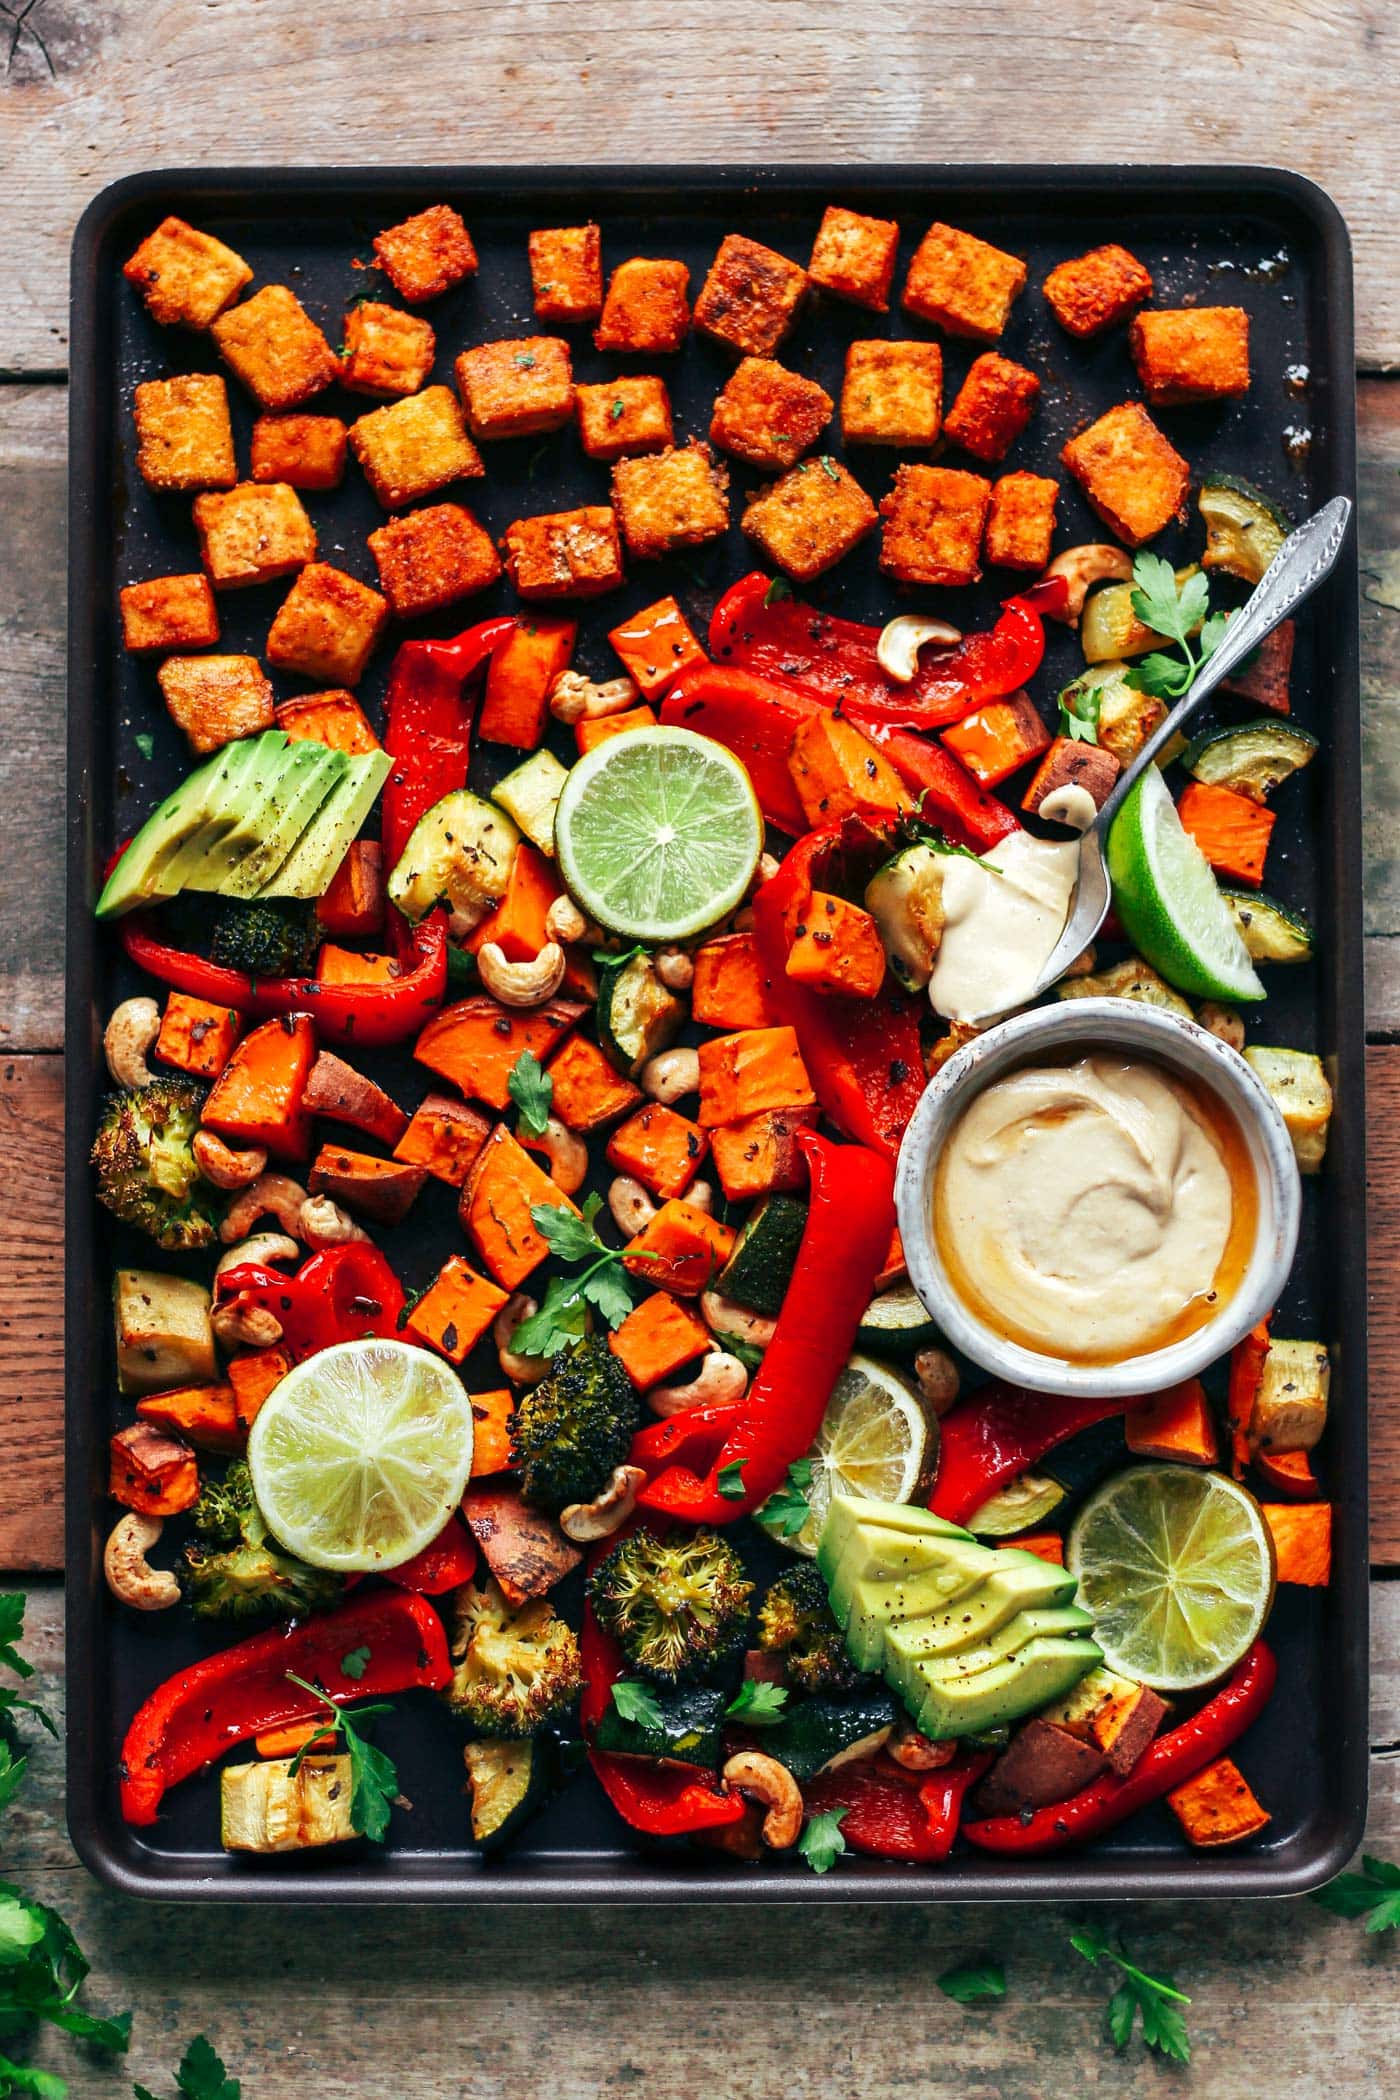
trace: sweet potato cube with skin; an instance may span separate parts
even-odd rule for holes
[[[1330,1582],[1332,1510],[1329,1502],[1307,1503],[1263,1503],[1260,1508],[1274,1540],[1278,1582],[1322,1588]]]
[[[840,299],[880,313],[888,311],[899,236],[898,223],[860,214],[838,206],[827,206],[816,237],[807,273],[812,284]]]
[[[775,564],[799,581],[810,581],[838,562],[874,529],[879,515],[865,491],[846,469],[827,454],[802,462],[760,494],[748,506],[741,521],[743,532],[757,543]]]
[[[690,312],[688,301],[689,269],[683,262],[666,259],[630,258],[613,271],[593,341],[599,350],[628,353],[668,353],[680,350],[689,328]]]
[[[875,745],[841,716],[822,709],[806,719],[795,734],[788,766],[810,828],[817,828],[850,814],[881,821],[913,810],[914,798]]]
[[[350,309],[345,320],[340,382],[349,391],[381,398],[397,398],[416,394],[424,385],[432,368],[436,350],[435,332],[429,322],[395,307],[366,300]]]
[[[305,695],[278,704],[275,710],[276,724],[291,741],[318,741],[328,748],[354,755],[364,755],[379,749],[379,742],[354,695],[344,689],[331,689],[324,692]],[[337,930],[349,932],[357,929],[344,927]]]
[[[591,222],[581,227],[533,230],[528,237],[528,251],[535,313],[539,319],[573,324],[597,319],[602,309],[603,293],[600,227]]]
[[[230,247],[173,215],[165,218],[123,265],[123,276],[139,290],[149,312],[159,324],[199,331],[206,330],[253,278],[253,269]]]
[[[976,1790],[975,1805],[978,1816],[1018,1815],[1069,1799],[1102,1774],[1106,1761],[1097,1747],[1038,1715],[1020,1727]]]
[[[729,1031],[765,1028],[778,1022],[767,993],[763,971],[753,934],[747,932],[721,936],[704,944],[695,953],[691,1000],[692,1019],[708,1027]]]
[[[507,528],[503,543],[506,569],[520,598],[546,601],[597,596],[620,586],[623,580],[622,554],[616,517],[611,507],[598,505],[517,520]]]
[[[377,263],[406,302],[419,305],[440,296],[457,283],[477,274],[478,258],[469,233],[460,215],[448,205],[436,205],[375,235],[373,245]]]
[[[990,702],[942,732],[944,741],[983,787],[994,787],[1050,747],[1051,737],[1028,694],[1020,692],[1004,700]]]
[[[830,420],[834,406],[831,396],[816,381],[792,372],[771,359],[748,357],[742,360],[715,401],[709,435],[716,445],[758,468],[787,469],[814,444]]]
[[[1058,265],[1048,274],[1043,286],[1045,296],[1061,326],[1074,337],[1087,338],[1125,318],[1153,292],[1153,280],[1145,265],[1119,244],[1108,244]]]
[[[242,1038],[204,1103],[201,1120],[209,1128],[239,1146],[264,1148],[280,1159],[304,1159],[310,1149],[311,1119],[304,1105],[305,1090],[316,1055],[315,1029],[308,1015],[287,1015],[265,1022]]]
[[[1327,1347],[1322,1343],[1270,1337],[1246,1432],[1253,1450],[1281,1453],[1312,1450],[1319,1444],[1326,1425],[1330,1387],[1330,1361]]]
[[[218,644],[219,621],[211,584],[203,573],[158,578],[121,588],[120,605],[124,647],[131,653],[203,648]]]
[[[426,1095],[394,1147],[395,1159],[424,1168],[433,1178],[460,1189],[493,1128],[489,1118],[462,1102],[441,1094]]]
[[[533,752],[543,741],[549,718],[549,696],[556,678],[568,667],[577,635],[577,621],[534,614],[517,620],[513,632],[491,654],[476,733],[482,739]]]
[[[513,1389],[507,1387],[469,1396],[474,1425],[471,1478],[477,1479],[504,1471],[510,1466],[513,1435],[513,1421],[516,1399]]]
[[[677,1372],[713,1348],[713,1337],[703,1321],[689,1308],[665,1291],[654,1292],[637,1306],[609,1337],[609,1345],[640,1392],[670,1381]]]
[[[1021,806],[1028,812],[1037,812],[1048,795],[1063,787],[1072,786],[1082,787],[1090,794],[1097,808],[1102,808],[1121,770],[1118,758],[1106,748],[1056,736],[1052,741],[1023,796]]]
[[[407,618],[435,611],[489,587],[502,574],[502,564],[493,539],[464,505],[446,503],[393,519],[370,535],[368,543],[378,568],[381,585],[396,617]]]
[[[787,976],[818,991],[865,999],[877,997],[884,981],[886,958],[878,927],[869,913],[838,896],[813,890],[801,924],[796,928],[786,965]]]
[[[1049,562],[1060,485],[1052,478],[1016,471],[995,481],[986,520],[983,548],[985,559],[992,565],[1040,573]]]
[[[134,391],[134,419],[138,437],[137,468],[150,488],[169,493],[234,488],[238,478],[226,383],[218,374],[190,374],[138,384]]]
[[[502,1112],[510,1108],[509,1075],[521,1053],[528,1049],[544,1063],[585,1011],[579,1002],[557,999],[533,1009],[509,1009],[480,993],[447,1007],[431,1018],[419,1036],[413,1052],[415,1060],[456,1086],[464,1095]]]
[[[380,1086],[333,1053],[322,1050],[314,1062],[303,1100],[308,1113],[355,1128],[391,1147],[395,1145],[408,1126],[409,1118]]]
[[[1125,1437],[1129,1451],[1139,1457],[1204,1466],[1216,1466],[1220,1454],[1214,1418],[1200,1380],[1193,1378],[1132,1403],[1125,1416]]]
[[[652,1102],[631,1115],[612,1135],[606,1147],[607,1160],[619,1172],[633,1177],[664,1201],[684,1194],[709,1151],[705,1131],[675,1110]]]
[[[713,1280],[730,1256],[736,1235],[729,1227],[679,1198],[664,1203],[650,1223],[627,1245],[623,1265],[633,1274],[668,1292],[692,1298],[711,1288]]]
[[[1190,485],[1190,467],[1138,403],[1124,403],[1112,409],[1066,443],[1059,454],[1062,462],[1079,483],[1092,509],[1129,547],[1141,547],[1181,514]]]
[[[1222,681],[1221,690],[1247,699],[1269,711],[1285,715],[1290,713],[1290,678],[1296,631],[1295,621],[1289,620],[1279,623],[1260,643],[1250,662]]]
[[[848,345],[841,399],[841,427],[846,443],[906,447],[930,446],[936,441],[941,426],[943,379],[942,351],[938,344],[906,341],[861,340]]]
[[[245,482],[228,491],[203,493],[194,499],[193,516],[205,568],[215,589],[248,588],[292,574],[314,559],[317,549],[316,531],[296,491],[288,485]]]
[[[585,755],[600,743],[638,728],[656,726],[659,718],[649,705],[643,704],[622,713],[593,721],[583,720],[576,725],[575,736],[580,757]]]
[[[481,457],[467,432],[461,408],[450,387],[436,384],[407,399],[396,401],[357,419],[349,428],[349,442],[380,504],[391,510],[438,491],[455,479],[480,478],[486,473]]]
[[[507,1602],[519,1606],[532,1596],[543,1596],[577,1566],[583,1556],[547,1517],[526,1505],[514,1486],[469,1486],[462,1503],[462,1514]]]
[[[700,1103],[697,1121],[709,1130],[770,1109],[815,1107],[816,1098],[792,1027],[784,1026],[735,1032],[700,1045]]]
[[[474,1162],[463,1187],[459,1210],[460,1221],[491,1274],[507,1293],[518,1288],[549,1254],[549,1247],[532,1218],[532,1206],[559,1206],[577,1214],[577,1208],[502,1124],[495,1127]]]
[[[171,656],[159,667],[158,680],[167,709],[197,755],[205,755],[232,741],[274,727],[273,690],[255,657],[206,655],[197,657]]]
[[[774,1192],[799,1190],[807,1187],[807,1164],[797,1134],[816,1123],[816,1108],[765,1110],[711,1131],[711,1157],[727,1201],[746,1202]]]
[[[640,1089],[618,1072],[598,1045],[581,1036],[574,1036],[560,1049],[548,1068],[553,1087],[552,1110],[569,1129],[585,1135],[612,1122],[644,1099]]]
[[[1146,398],[1154,407],[1238,397],[1249,391],[1249,315],[1239,306],[1148,310],[1137,315],[1129,331],[1129,345]]]
[[[970,234],[935,221],[929,229],[912,258],[901,301],[907,311],[942,327],[950,335],[993,341],[1003,333],[1012,305],[1026,283],[1027,269],[1021,260]]]
[[[136,1402],[138,1419],[206,1451],[231,1457],[243,1451],[247,1433],[238,1419],[231,1386],[225,1385],[185,1387],[150,1395]]]
[[[243,1023],[237,1010],[207,1002],[174,990],[168,997],[155,1047],[155,1056],[162,1062],[200,1078],[216,1079],[225,1067],[238,1040]]]
[[[943,422],[944,437],[982,461],[992,463],[1001,460],[1030,420],[1042,387],[1037,374],[991,351],[976,358]]]
[[[401,1162],[385,1160],[344,1147],[323,1145],[313,1164],[307,1184],[312,1194],[327,1194],[332,1200],[380,1225],[393,1226],[403,1221],[426,1179],[425,1170]]]
[[[724,237],[695,304],[694,325],[703,332],[732,347],[753,356],[770,356],[791,328],[807,288],[807,275],[801,266],[740,233]]]
[[[340,377],[340,364],[323,333],[287,286],[269,285],[213,322],[210,330],[222,358],[265,410],[295,409]]]
[[[656,559],[721,536],[728,529],[727,470],[714,461],[707,446],[696,443],[680,449],[669,449],[657,455],[619,460],[612,468],[613,503],[629,553],[637,559]]]
[[[1261,1805],[1236,1764],[1229,1757],[1221,1757],[1165,1796],[1189,1843],[1201,1850],[1237,1843],[1257,1834],[1273,1819]]]
[[[274,620],[267,641],[267,657],[273,665],[334,686],[353,687],[360,680],[388,616],[388,603],[380,593],[330,565],[314,561],[304,568]]]
[[[462,1256],[453,1256],[446,1261],[432,1284],[413,1305],[404,1323],[410,1337],[445,1356],[450,1361],[459,1365],[485,1333],[508,1300],[508,1293],[472,1269]]]
[[[634,614],[609,632],[609,641],[642,694],[649,700],[659,699],[683,671],[708,660],[675,598],[668,596]]]
[[[1046,1709],[1043,1717],[1102,1751],[1112,1771],[1121,1776],[1131,1771],[1164,1722],[1169,1709],[1160,1696],[1133,1680],[1100,1665],[1087,1673],[1064,1699]]]
[[[542,335],[488,343],[463,352],[456,361],[456,377],[468,426],[477,440],[493,440],[546,432],[560,428],[574,416],[574,392],[569,345],[562,339]]]
[[[253,427],[251,446],[251,479],[258,483],[285,483],[298,490],[323,491],[338,487],[343,480],[348,442],[347,425],[338,417],[326,415],[294,414],[257,417]]]
[[[196,1457],[183,1439],[144,1419],[117,1433],[110,1441],[109,1496],[127,1508],[162,1518],[182,1513],[199,1498],[199,1477]]]
[[[975,582],[981,574],[979,560],[983,528],[991,497],[991,484],[979,475],[928,465],[900,465],[892,488],[879,505],[884,522],[880,560],[881,570],[901,582],[956,587]]]
[[[1258,889],[1262,883],[1269,842],[1276,820],[1276,813],[1231,789],[1212,783],[1192,780],[1177,803],[1181,822],[1218,874]]]
[[[660,451],[672,445],[674,432],[670,399],[663,379],[653,375],[621,376],[602,384],[580,385],[576,388],[576,408],[581,444],[588,457],[608,463],[629,456]]]

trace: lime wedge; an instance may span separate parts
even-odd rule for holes
[[[1109,1667],[1162,1691],[1187,1691],[1212,1684],[1241,1659],[1268,1619],[1275,1588],[1275,1557],[1270,1531],[1252,1494],[1223,1475],[1164,1463],[1133,1467],[1111,1478],[1081,1509],[1067,1540],[1066,1568],[1079,1579],[1078,1601],[1094,1615],[1094,1634]]]
[[[805,1491],[811,1514],[797,1533],[789,1536],[778,1521],[765,1518],[763,1507],[755,1513],[758,1522],[785,1545],[804,1555],[815,1556],[832,1495],[845,1494],[882,1503],[909,1503],[937,1454],[937,1428],[916,1392],[897,1373],[865,1356],[851,1356],[833,1387],[818,1435],[807,1456],[812,1466],[811,1484]]]
[[[1249,1002],[1267,996],[1207,860],[1181,823],[1159,769],[1149,765],[1112,823],[1107,844],[1107,866],[1113,882],[1113,906],[1133,946],[1178,990],[1199,996]]]
[[[763,821],[749,777],[740,762],[719,744],[685,729],[661,726],[630,731],[603,741],[571,769],[560,794],[555,819],[555,846],[561,877],[582,911],[613,932],[647,942],[680,941],[704,930],[739,906],[751,880],[763,845]]]
[[[346,1572],[392,1568],[410,1559],[436,1537],[460,1502],[472,1465],[473,1419],[469,1398],[451,1368],[427,1352],[392,1339],[365,1338],[326,1349],[291,1370],[260,1409],[249,1437],[248,1456],[257,1501],[272,1533],[289,1550],[315,1566]]]

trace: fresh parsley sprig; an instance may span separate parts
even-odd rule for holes
[[[175,2081],[179,2092],[187,2100],[241,2100],[241,2082],[228,2076],[223,2061],[206,2037],[202,2034],[195,2037],[186,2050],[176,2073]],[[145,2086],[138,2084],[133,2087],[135,2100],[156,2100]]]
[[[1365,1932],[1372,1934],[1400,1928],[1400,1865],[1367,1854],[1362,1860],[1360,1873],[1343,1873],[1312,1895],[1311,1901],[1335,1915],[1347,1918],[1365,1917]]]
[[[957,1965],[936,1978],[937,1988],[946,1996],[961,2004],[971,2004],[984,1999],[1002,1999],[1006,1993],[1005,1971],[1002,1964],[994,1960]]]
[[[612,1685],[612,1701],[619,1715],[623,1720],[645,1728],[660,1730],[664,1727],[664,1718],[653,1692],[646,1684],[635,1680],[619,1679]]]
[[[532,1205],[532,1219],[557,1260],[583,1268],[575,1276],[551,1278],[539,1309],[517,1327],[511,1346],[521,1354],[549,1357],[585,1338],[590,1306],[614,1330],[631,1312],[634,1301],[622,1263],[625,1250],[608,1248],[593,1227],[603,1202],[596,1192],[586,1199],[581,1215],[560,1205]]]
[[[525,1135],[538,1138],[545,1134],[552,1106],[553,1082],[532,1051],[525,1049],[518,1057],[508,1077],[508,1091],[519,1113],[519,1128]]]
[[[1061,691],[1058,697],[1059,733],[1068,740],[1096,744],[1101,716],[1102,690],[1099,684],[1077,680]]]
[[[797,1849],[815,1873],[824,1874],[847,1849],[840,1825],[848,1812],[845,1807],[816,1813],[809,1817],[798,1841]]]
[[[1143,551],[1134,558],[1131,605],[1136,616],[1155,632],[1169,639],[1181,652],[1180,658],[1158,650],[1138,660],[1126,674],[1126,683],[1134,689],[1167,700],[1177,700],[1188,692],[1206,661],[1218,647],[1226,631],[1227,617],[1223,612],[1209,613],[1209,578],[1199,570],[1179,583],[1171,566],[1162,556]]]
[[[812,1511],[808,1496],[813,1476],[813,1461],[807,1457],[789,1463],[785,1480],[768,1498],[756,1513],[757,1520],[769,1531],[783,1538],[791,1538],[800,1533],[811,1517]]]
[[[741,1721],[753,1728],[773,1725],[782,1719],[789,1695],[786,1686],[755,1679],[745,1679],[734,1698],[725,1709],[726,1717]]]
[[[382,1842],[387,1832],[391,1808],[400,1792],[396,1767],[390,1756],[374,1747],[358,1732],[361,1723],[394,1710],[384,1701],[347,1711],[315,1685],[289,1670],[287,1679],[312,1696],[330,1717],[296,1753],[290,1769],[295,1776],[307,1755],[339,1745],[349,1757],[351,1774],[350,1820],[354,1830],[375,1842]]]
[[[1143,2042],[1152,2050],[1187,2064],[1191,2060],[1191,2048],[1184,2017],[1179,2008],[1191,2003],[1190,1997],[1176,1989],[1169,1979],[1154,1978],[1133,1963],[1096,1928],[1084,1927],[1070,1935],[1070,1944],[1081,1957],[1096,1967],[1104,1958],[1116,1966],[1122,1978],[1105,2008],[1105,2025],[1116,2049],[1122,2051],[1130,2041],[1139,2015]]]

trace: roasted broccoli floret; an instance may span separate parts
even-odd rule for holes
[[[699,1676],[731,1659],[744,1647],[753,1586],[735,1549],[715,1530],[705,1529],[663,1540],[642,1529],[616,1544],[590,1577],[588,1593],[600,1625],[617,1640],[632,1668],[659,1682],[671,1684]]]
[[[276,1614],[288,1618],[331,1607],[339,1601],[343,1585],[339,1575],[311,1567],[283,1550],[270,1537],[255,1498],[250,1469],[243,1459],[230,1464],[222,1481],[206,1478],[190,1516],[194,1529],[208,1545],[190,1541],[176,1570],[185,1598],[197,1618],[238,1618]]]
[[[555,1516],[571,1504],[592,1502],[606,1484],[614,1469],[625,1461],[640,1420],[640,1402],[623,1367],[603,1335],[579,1343],[556,1358],[549,1375],[520,1398],[513,1417],[513,1463],[519,1468],[522,1493],[527,1501]]]
[[[218,1545],[229,1545],[246,1541],[250,1536],[260,1541],[266,1534],[261,1514],[257,1509],[250,1467],[245,1459],[237,1459],[229,1465],[222,1480],[212,1477],[202,1478],[200,1493],[191,1513],[192,1526],[202,1539]]]
[[[531,1734],[575,1698],[583,1681],[578,1637],[544,1598],[534,1598],[517,1608],[510,1605],[493,1579],[467,1584],[455,1594],[452,1604],[454,1676],[442,1695],[449,1708],[473,1726],[496,1737],[521,1738]]]
[[[211,950],[213,962],[257,976],[276,977],[304,975],[311,969],[319,937],[313,906],[298,900],[224,900],[213,930]]]
[[[182,1077],[159,1078],[144,1087],[124,1090],[108,1098],[92,1151],[99,1200],[119,1219],[147,1233],[163,1250],[180,1251],[205,1248],[217,1241],[217,1193],[202,1179],[190,1145],[199,1127],[204,1091],[197,1083]]]
[[[803,1561],[776,1580],[766,1593],[758,1613],[759,1645],[764,1650],[782,1654],[786,1677],[794,1689],[807,1693],[852,1690],[862,1678],[849,1656],[841,1630],[831,1610],[825,1581],[815,1562]]]

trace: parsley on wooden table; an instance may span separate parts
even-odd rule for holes
[[[188,2100],[241,2100],[241,2082],[227,2075],[224,2063],[207,2038],[202,2034],[195,2037],[186,2050],[176,2074],[176,2089]],[[133,2086],[135,2100],[157,2100],[144,2085]]]
[[[359,1732],[359,1724],[394,1710],[386,1701],[349,1710],[339,1705],[315,1685],[288,1670],[287,1679],[315,1698],[331,1717],[296,1753],[290,1769],[295,1776],[306,1756],[340,1746],[349,1757],[351,1776],[350,1821],[354,1830],[375,1842],[382,1842],[387,1832],[392,1806],[400,1793],[397,1771],[391,1758],[368,1742]]]
[[[537,1138],[543,1136],[547,1130],[552,1103],[553,1081],[532,1051],[525,1049],[518,1057],[508,1077],[508,1089],[519,1113],[519,1129],[528,1136]]]
[[[936,1979],[937,1987],[943,1994],[961,2004],[970,2004],[985,1999],[1001,1999],[1006,1993],[1005,1971],[1002,1963],[992,1960],[962,1964],[947,1970]]]
[[[1310,1897],[1313,1902],[1336,1915],[1346,1918],[1365,1917],[1368,1935],[1400,1928],[1400,1866],[1372,1855],[1365,1855],[1362,1860],[1360,1873],[1343,1873]]]
[[[725,1709],[726,1716],[756,1727],[771,1725],[782,1719],[789,1694],[785,1686],[754,1679],[745,1679],[738,1692]]]
[[[1136,661],[1126,674],[1126,683],[1136,690],[1174,702],[1188,692],[1200,670],[1222,641],[1228,621],[1224,612],[1209,613],[1209,578],[1200,570],[1178,582],[1170,563],[1159,555],[1143,552],[1134,557],[1131,609],[1145,625],[1177,646],[1181,658],[1158,650]]]
[[[1187,2064],[1191,2059],[1190,2041],[1181,2008],[1192,2003],[1189,1997],[1175,1988],[1170,1979],[1154,1978],[1133,1963],[1096,1928],[1084,1927],[1071,1934],[1070,1945],[1094,1967],[1105,1959],[1116,1966],[1122,1978],[1105,2007],[1105,2025],[1116,2049],[1122,2051],[1130,2041],[1140,2014],[1142,2039],[1150,2049]]]

